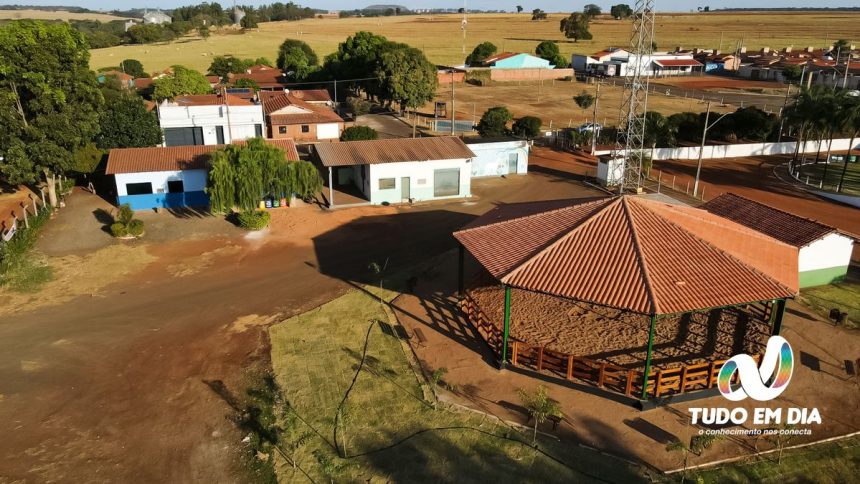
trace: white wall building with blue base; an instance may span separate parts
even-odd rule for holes
[[[160,208],[175,208],[205,206],[209,206],[209,198],[205,190],[207,179],[207,169],[195,169],[193,170],[167,171],[115,174],[115,179],[117,190],[117,205],[128,204],[135,210],[142,210]]]

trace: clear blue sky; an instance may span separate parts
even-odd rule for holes
[[[694,10],[698,7],[708,5],[713,9],[731,7],[803,7],[807,6],[826,7],[845,7],[860,6],[857,0],[757,0],[656,0],[658,11],[685,11]],[[61,0],[0,0],[0,4],[49,5],[73,5],[96,9],[131,8],[135,7],[168,8],[199,3],[195,0],[134,0],[119,2],[115,0],[79,0],[70,2]],[[468,0],[468,7],[478,9],[504,9],[513,10],[518,3],[528,10],[539,8],[552,12],[580,10],[585,3],[595,3],[608,10],[609,6],[616,3],[627,3],[633,5],[636,0],[593,1],[545,0],[529,1]],[[323,9],[352,9],[373,4],[399,4],[410,8],[457,7],[463,6],[462,0],[319,0],[308,1],[292,0],[296,3]],[[241,4],[272,3],[269,1],[236,0]],[[232,5],[232,0],[220,0],[222,6]],[[285,3],[289,0],[279,0]]]

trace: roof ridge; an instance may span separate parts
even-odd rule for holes
[[[651,307],[651,314],[659,314],[658,302],[651,282],[647,264],[642,250],[636,225],[628,203],[628,196],[622,197],[622,206],[625,212],[627,221],[633,236],[633,246],[637,256],[637,262],[640,266],[645,287]],[[665,219],[664,217],[660,217],[659,214],[655,214],[661,219]]]
[[[748,263],[726,250],[719,248],[707,240],[688,230],[671,220],[661,215],[650,208],[645,204],[639,204],[642,208],[648,211],[667,223],[688,234],[696,240],[701,242],[710,248],[725,255],[736,262],[749,269],[780,287],[786,290],[790,293],[795,293],[795,291],[785,285],[781,282]]]
[[[486,224],[474,227],[465,228],[454,232],[454,234],[470,232],[478,229],[482,229],[487,227],[496,226],[512,222],[519,221],[571,209],[580,206],[590,204],[594,204],[608,200],[610,200],[614,197],[604,197],[598,199],[545,211],[525,215]],[[545,201],[525,202],[523,203],[546,203],[554,201],[552,200]],[[510,205],[516,205],[519,203],[515,203],[511,204],[507,204],[499,205],[495,208],[498,208]]]
[[[824,227],[826,227],[834,231],[838,231],[837,228],[824,223],[818,220],[807,217],[804,217],[764,203],[754,200],[732,192],[727,192],[717,198],[724,196],[731,196],[739,198],[751,203],[774,210],[781,213],[800,219],[815,223]],[[711,201],[716,200],[716,198],[711,200]]]
[[[534,262],[538,256],[566,240],[586,226],[592,223],[601,214],[618,203],[619,198],[610,198],[598,200],[594,202],[586,202],[586,204],[607,201],[604,206],[583,219],[580,223],[561,235],[553,241],[536,250],[528,257],[503,276],[498,279],[503,282],[513,276]],[[585,205],[581,204],[565,208],[542,213],[537,215],[542,215],[548,213],[552,213],[573,208],[573,207]],[[515,220],[522,220],[528,217],[523,217]]]

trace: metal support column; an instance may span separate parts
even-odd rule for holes
[[[507,351],[510,327],[511,305],[511,290],[510,286],[505,285],[504,316],[503,336],[501,357],[499,363],[499,368],[504,370],[507,360]]]
[[[650,317],[650,324],[649,335],[645,368],[643,376],[643,388],[641,398],[643,400],[647,399],[648,384],[648,380],[651,368],[653,346],[656,322],[656,315],[652,314]]]
[[[772,331],[772,335],[779,335],[781,330],[782,323],[786,305],[786,299],[780,299],[776,302],[775,315],[773,320]]]
[[[458,248],[458,297],[463,298],[464,296],[464,268],[465,250],[463,245],[459,243]]]
[[[329,208],[334,208],[333,182],[333,176],[332,167],[328,167],[329,194]]]

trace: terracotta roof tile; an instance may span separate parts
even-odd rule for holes
[[[177,96],[172,102],[181,106],[196,106],[219,105],[225,104],[224,99],[220,94],[206,94],[204,95],[189,95]],[[227,103],[232,106],[251,106],[255,104],[253,102],[234,95],[229,94],[225,97],[227,98]]]
[[[338,123],[344,121],[339,115],[327,107],[312,104],[289,93],[281,92],[269,92],[261,91],[259,95],[266,115],[269,119],[269,125],[313,124],[322,123]],[[300,112],[278,114],[277,112],[292,105]]]
[[[726,218],[798,248],[805,246],[825,236],[837,231],[837,229],[814,220],[804,218],[732,193],[726,193],[703,204],[701,208],[720,216]]]
[[[309,102],[330,102],[332,99],[327,89],[308,89],[304,90],[290,90],[289,94],[299,99]]]
[[[319,143],[314,145],[314,150],[324,166],[345,166],[415,161],[443,160],[472,158],[476,156],[458,137],[426,137],[424,138],[408,138],[327,143]]]
[[[194,146],[156,147],[115,149],[110,151],[106,169],[106,175],[116,174],[203,169],[208,169],[211,153],[224,147],[226,145],[198,145]],[[267,143],[277,146],[283,150],[287,160],[299,160],[299,156],[294,143],[292,139],[279,139],[275,140],[266,140]],[[245,143],[240,141],[235,144]]]
[[[665,67],[683,67],[690,66],[694,67],[701,66],[703,65],[699,62],[692,59],[658,59],[653,61],[659,65]]]
[[[645,314],[667,314],[793,296],[797,291],[797,249],[700,210],[636,197],[613,198],[546,202],[548,211],[538,212],[540,204],[524,207],[517,204],[498,207],[454,235],[494,277],[511,286]],[[769,253],[769,258],[759,259],[759,253]],[[691,223],[704,218],[706,223]]]

